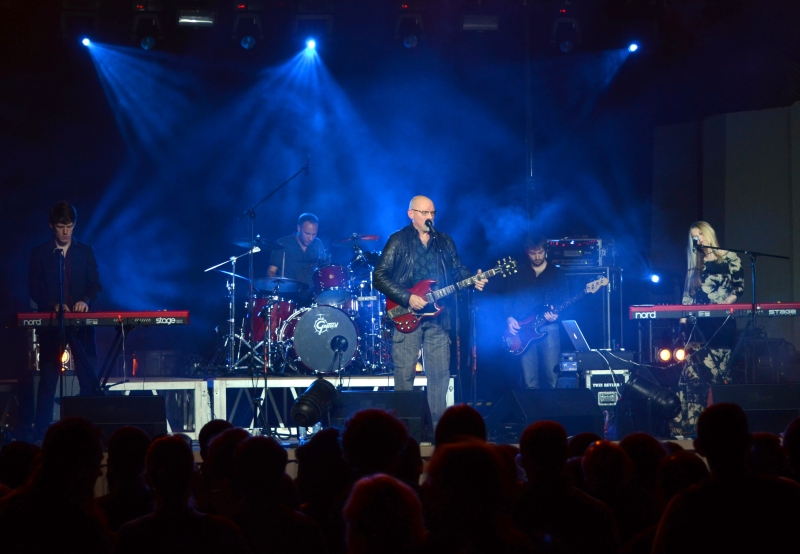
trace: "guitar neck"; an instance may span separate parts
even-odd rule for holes
[[[435,301],[454,293],[458,290],[474,285],[477,281],[491,277],[501,272],[502,268],[495,268],[470,277],[454,284],[431,292],[429,295],[429,301]]]

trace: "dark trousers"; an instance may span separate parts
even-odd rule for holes
[[[36,401],[35,424],[35,430],[38,435],[43,435],[52,421],[54,408],[55,393],[59,384],[60,369],[61,367],[60,334],[58,329],[44,329],[40,335],[40,377]],[[97,352],[94,328],[88,327],[66,329],[66,339],[70,347],[74,362],[75,371],[80,387],[80,396],[90,396],[97,393],[97,378],[96,374],[97,360]]]

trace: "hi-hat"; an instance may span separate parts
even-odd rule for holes
[[[359,234],[355,233],[351,235],[351,236],[333,241],[333,244],[337,246],[348,246],[354,243],[361,241],[376,241],[379,239],[379,235],[367,234]]]
[[[256,289],[263,291],[271,291],[277,288],[279,292],[303,292],[309,290],[309,285],[300,281],[286,278],[274,277],[270,277],[266,278],[253,279],[253,284]]]
[[[266,250],[278,250],[285,248],[281,244],[261,238],[260,236],[256,236],[254,241],[256,246]],[[232,243],[237,246],[244,248],[250,248],[250,238],[237,238],[232,240]]]

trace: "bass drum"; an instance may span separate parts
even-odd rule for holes
[[[327,373],[346,368],[354,359],[358,351],[359,337],[357,326],[343,310],[332,306],[317,306],[302,309],[292,314],[279,331],[278,340],[284,343],[284,355],[288,364],[297,364],[312,372]],[[338,337],[344,338],[347,344],[342,353],[340,364],[335,362],[335,354],[333,344],[342,340],[334,341]]]

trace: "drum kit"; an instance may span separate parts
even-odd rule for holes
[[[208,269],[227,275],[229,279],[226,284],[229,307],[228,329],[207,361],[207,371],[231,374],[257,372],[281,374],[380,374],[390,372],[392,368],[389,335],[386,328],[385,299],[373,286],[372,273],[381,252],[365,251],[360,243],[378,241],[378,235],[355,234],[333,242],[334,247],[351,249],[350,261],[345,265],[322,265],[314,270],[312,284],[281,277],[272,277],[249,279],[235,273],[236,259],[262,250],[278,250],[282,245],[257,238],[256,248]],[[235,293],[237,280],[247,284],[253,295],[245,305],[245,315],[237,320]],[[249,247],[249,241],[233,241],[237,246]],[[231,271],[224,271],[219,267],[231,263]]]

